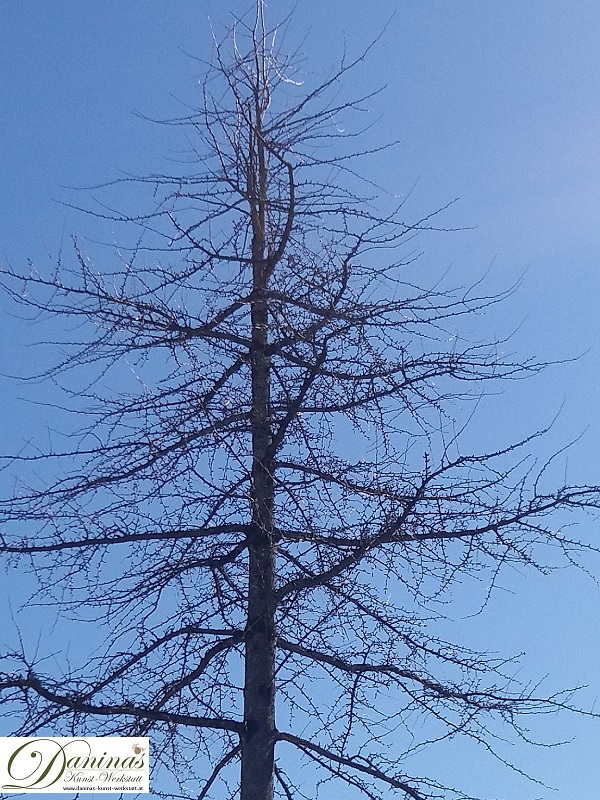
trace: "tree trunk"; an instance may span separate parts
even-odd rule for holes
[[[254,540],[250,548],[250,588],[248,600],[248,613],[246,633],[244,707],[244,732],[242,736],[241,800],[271,800],[273,795],[274,747],[275,720],[274,715],[275,642],[275,627],[272,598],[273,594],[274,554],[269,539],[264,532],[255,531]]]
[[[254,296],[251,309],[252,343],[251,354],[252,376],[252,531],[248,538],[249,554],[249,580],[247,617],[245,641],[244,728],[241,744],[241,800],[273,800],[275,712],[275,653],[276,637],[274,591],[275,585],[274,494],[272,435],[270,412],[270,361],[267,349],[269,320],[266,293],[268,279],[265,236],[266,173],[265,154],[260,135],[260,111],[257,105],[256,122],[249,162],[249,194],[251,199],[253,236],[252,249]]]

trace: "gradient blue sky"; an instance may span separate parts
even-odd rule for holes
[[[481,324],[499,335],[515,331],[510,350],[548,360],[582,357],[508,389],[503,398],[494,398],[472,436],[477,440],[513,438],[547,424],[562,406],[547,447],[556,449],[583,433],[568,458],[569,480],[598,483],[600,327],[598,314],[600,237],[600,4],[586,0],[377,0],[363,5],[347,0],[301,0],[296,11],[290,41],[307,35],[303,49],[308,83],[336,62],[344,43],[354,53],[377,34],[396,11],[377,50],[353,78],[352,92],[386,83],[387,91],[371,101],[369,115],[378,124],[370,136],[400,142],[393,152],[369,164],[370,176],[400,197],[412,191],[408,207],[417,216],[459,197],[444,219],[448,226],[472,228],[423,240],[424,263],[452,267],[460,280],[477,279],[490,267],[490,286],[500,289],[523,277],[522,285],[511,301]],[[181,113],[180,100],[192,102],[202,67],[185,54],[208,55],[211,38],[210,18],[217,29],[249,4],[235,0],[95,0],[3,0],[0,10],[0,70],[2,114],[0,133],[0,261],[20,267],[27,258],[46,265],[73,232],[89,233],[89,223],[55,201],[79,199],[68,187],[91,185],[126,172],[158,172],[177,143],[170,132],[139,120],[132,111],[159,118]],[[507,652],[527,651],[523,671],[537,678],[548,674],[550,686],[589,685],[581,700],[591,706],[600,686],[600,590],[588,576],[562,571],[545,578],[527,573],[507,575],[485,615],[465,622],[456,610],[457,624],[474,639]],[[560,739],[575,737],[572,744],[547,750],[514,749],[513,761],[556,788],[557,792],[486,767],[488,782],[480,764],[460,762],[451,752],[444,767],[450,781],[494,797],[521,800],[588,800],[600,794],[600,721],[563,717],[536,728]],[[0,378],[0,415],[6,421],[3,450],[17,446],[35,427],[42,428],[41,412],[18,401],[21,390]],[[36,354],[20,346],[36,337],[4,314],[0,344],[1,371],[9,373]],[[269,0],[268,11],[275,20],[293,7],[287,0]],[[590,517],[582,523],[582,536],[597,537],[598,520]]]

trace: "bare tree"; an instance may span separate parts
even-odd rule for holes
[[[47,483],[24,485],[0,505],[3,554],[30,562],[42,586],[66,611],[108,618],[106,647],[56,674],[45,660],[14,652],[0,678],[0,693],[24,735],[42,731],[152,734],[155,750],[178,759],[181,782],[198,781],[199,800],[222,793],[251,800],[301,796],[296,761],[311,762],[319,781],[336,779],[374,799],[391,789],[414,800],[451,795],[433,775],[409,776],[407,762],[416,745],[416,720],[428,741],[467,736],[491,749],[494,727],[519,729],[520,716],[566,705],[566,696],[544,697],[514,683],[504,662],[438,636],[431,612],[464,575],[488,569],[490,584],[506,562],[537,564],[547,545],[571,558],[578,546],[552,522],[552,512],[599,507],[599,489],[587,486],[544,489],[545,472],[527,458],[535,437],[492,452],[472,454],[459,451],[460,411],[454,400],[477,396],[483,381],[522,376],[539,368],[535,363],[502,358],[496,345],[461,338],[461,320],[503,299],[468,289],[417,284],[411,240],[436,225],[435,215],[409,224],[401,207],[378,212],[372,197],[363,195],[336,118],[351,115],[367,98],[338,102],[336,88],[365,56],[346,61],[316,89],[302,87],[293,60],[277,52],[259,0],[254,24],[239,22],[208,68],[199,110],[171,123],[185,129],[193,159],[178,176],[156,175],[139,181],[154,189],[154,210],[139,216],[105,209],[99,214],[140,233],[136,244],[119,259],[99,264],[76,242],[74,268],[62,265],[52,274],[4,272],[8,292],[28,310],[75,322],[78,342],[44,376],[61,384],[83,420],[68,446],[26,451],[10,463],[38,470]],[[66,465],[59,478],[49,479],[55,463]],[[68,383],[73,373],[87,385]]]

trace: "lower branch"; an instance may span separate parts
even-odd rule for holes
[[[276,741],[284,741],[294,745],[308,755],[316,754],[340,765],[370,776],[381,781],[394,788],[402,791],[413,800],[429,800],[420,791],[405,781],[383,772],[374,765],[358,761],[356,757],[348,757],[337,754],[328,749],[289,733],[277,732]]]
[[[197,800],[205,800],[210,789],[216,779],[223,768],[239,754],[241,747],[242,746],[238,744],[235,748],[227,753],[216,765],[198,797]]]
[[[0,680],[0,691],[12,688],[21,689],[25,692],[31,690],[55,705],[70,710],[76,714],[87,714],[97,716],[131,716],[137,718],[167,722],[184,726],[225,730],[240,734],[244,731],[242,723],[234,720],[192,716],[137,707],[129,705],[92,705],[83,701],[76,696],[67,696],[57,694],[43,685],[34,675],[30,674],[26,677],[19,677]]]

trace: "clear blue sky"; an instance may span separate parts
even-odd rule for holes
[[[369,165],[370,175],[398,196],[413,190],[409,206],[416,216],[460,197],[446,217],[447,225],[473,228],[423,241],[424,262],[453,267],[462,280],[476,279],[491,266],[490,285],[500,289],[524,275],[523,285],[507,305],[481,323],[500,335],[515,330],[511,350],[549,360],[585,355],[528,382],[509,387],[504,397],[492,400],[472,437],[513,438],[548,423],[562,405],[548,446],[558,448],[584,431],[569,457],[569,480],[599,483],[600,424],[598,420],[600,320],[597,312],[600,270],[600,5],[590,0],[396,0],[358,4],[352,0],[301,0],[295,13],[292,38],[307,34],[305,70],[309,81],[335,63],[345,42],[351,52],[372,39],[396,10],[378,50],[356,75],[352,91],[386,83],[388,90],[369,105],[379,139],[400,142],[394,152]],[[185,54],[207,55],[210,47],[210,18],[217,27],[248,6],[238,0],[105,0],[98,2],[75,0],[3,0],[0,10],[0,68],[2,115],[0,134],[0,261],[19,267],[29,258],[44,265],[73,231],[89,232],[89,223],[55,201],[78,199],[67,187],[88,186],[124,173],[159,171],[176,142],[170,134],[138,119],[133,112],[164,118],[182,111],[177,99],[192,101],[202,67]],[[549,675],[549,686],[589,684],[581,700],[591,705],[600,685],[600,591],[586,575],[563,571],[546,578],[524,573],[505,577],[507,591],[494,594],[487,616],[457,623],[475,639],[508,652],[527,651],[523,667],[533,678]],[[449,780],[490,796],[523,800],[589,800],[600,795],[600,722],[564,718],[547,722],[548,735],[576,740],[560,749],[515,748],[513,760],[559,790],[528,784],[499,770],[489,772],[487,786],[479,764],[447,759]],[[39,412],[18,402],[19,389],[0,378],[0,412],[9,423],[3,449],[14,447],[40,422]],[[1,371],[10,372],[33,354],[18,347],[35,336],[4,315],[0,345]],[[288,0],[269,0],[268,9],[274,20],[292,8]],[[583,520],[582,536],[597,537],[598,519]]]

